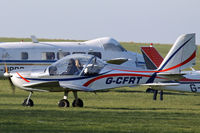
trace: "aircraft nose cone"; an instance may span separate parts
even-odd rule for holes
[[[9,73],[5,72],[4,75],[4,77],[11,77],[13,76]]]

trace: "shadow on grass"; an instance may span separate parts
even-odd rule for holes
[[[151,111],[166,110],[174,110],[185,111],[183,110],[189,111],[187,110],[193,111],[197,111],[200,109],[193,109],[179,108],[136,108],[138,107],[134,108],[119,108],[115,107],[117,108],[113,107],[94,107],[86,106],[88,107],[83,107],[86,108],[94,109],[109,110],[117,110],[132,111],[130,110],[135,111]]]
[[[152,94],[154,93],[152,92],[148,92],[150,93],[144,92],[146,91],[132,90],[111,90],[110,92],[114,92],[125,93],[136,93],[149,94],[149,93]],[[174,92],[165,92],[164,90],[163,94],[166,95],[186,95],[184,96],[191,95],[198,96],[198,94],[194,93],[188,93]],[[109,92],[110,91],[103,91],[105,92]],[[160,94],[159,92],[158,94]]]

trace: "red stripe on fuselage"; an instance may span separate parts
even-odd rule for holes
[[[194,52],[188,59],[181,63],[169,68],[163,70],[157,71],[136,71],[128,70],[114,69],[113,70],[123,71],[130,72],[135,72],[148,73],[153,73],[157,72],[157,73],[161,72],[165,72],[176,68],[180,67],[184,65],[196,57],[196,51],[194,51]]]
[[[187,63],[192,60],[192,59],[196,57],[196,51],[194,51],[194,52],[188,59],[181,63],[170,68],[158,71],[133,71],[129,70],[113,69],[114,70],[123,71],[130,72],[134,72],[149,73],[153,73],[158,72],[156,73],[168,71],[179,67]],[[126,74],[122,73],[120,74],[113,74],[103,75],[90,80],[83,85],[83,86],[87,87],[88,85],[97,80],[100,79],[108,77],[119,76],[139,76],[146,77],[150,77],[153,75],[149,75],[135,74]],[[165,78],[160,77],[156,77],[156,78],[165,79]]]
[[[21,76],[18,72],[16,72],[24,81],[29,82],[30,82],[30,81]]]
[[[86,87],[89,85],[93,82],[100,79],[110,77],[123,76],[138,76],[147,77],[151,77],[151,75],[136,74],[123,73],[115,73],[117,74],[112,74],[104,75],[94,78],[88,81],[84,84],[82,85]],[[160,77],[156,77],[156,78],[165,79],[165,78]]]
[[[196,79],[192,79],[184,78],[179,81],[185,82],[183,81],[188,82],[200,82],[200,80]]]

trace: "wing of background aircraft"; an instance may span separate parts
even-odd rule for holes
[[[128,59],[124,58],[117,58],[113,59],[106,62],[112,64],[120,65],[128,61]]]

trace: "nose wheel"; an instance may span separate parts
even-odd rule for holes
[[[34,103],[30,98],[28,102],[28,99],[25,99],[23,103],[21,104],[24,106],[30,106],[30,107],[34,106]]]
[[[31,91],[27,99],[26,98],[22,104],[24,106],[30,106],[30,107],[34,106],[34,104],[33,100],[30,99],[31,96],[33,92]]]

